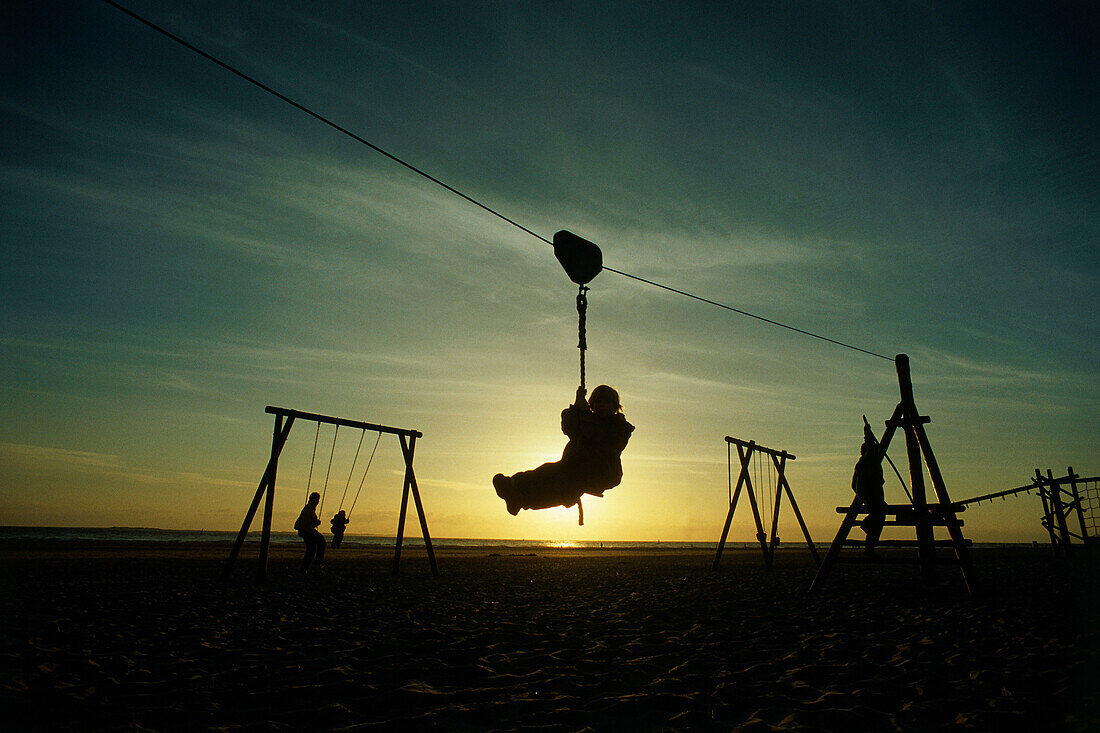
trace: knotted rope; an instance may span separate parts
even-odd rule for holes
[[[580,351],[580,387],[585,389],[585,352],[587,348],[586,339],[586,311],[588,303],[586,293],[590,289],[581,284],[576,300],[577,309],[579,318],[579,323],[578,327],[579,339],[578,347]]]

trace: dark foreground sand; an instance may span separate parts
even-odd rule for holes
[[[975,601],[966,596],[955,568],[943,568],[939,590],[923,590],[915,566],[838,566],[822,595],[805,594],[814,570],[806,551],[783,550],[769,573],[757,552],[728,551],[718,572],[710,572],[711,551],[659,553],[541,551],[535,556],[478,550],[440,551],[441,577],[432,578],[422,549],[405,548],[401,576],[391,576],[391,552],[356,548],[331,554],[326,575],[297,576],[297,549],[277,548],[264,586],[254,582],[256,548],[248,546],[228,583],[219,578],[227,547],[96,545],[0,547],[0,723],[4,730],[361,730],[775,730],[1099,730],[1096,558],[1057,560],[1036,549],[978,550],[974,560],[986,593]]]

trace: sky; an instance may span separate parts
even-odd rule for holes
[[[587,382],[616,385],[635,432],[623,456],[624,481],[603,498],[585,500],[585,526],[567,508],[508,515],[489,481],[561,456],[559,414],[579,384],[575,290],[546,243],[384,157],[98,0],[11,2],[0,13],[0,352],[0,524],[238,529],[271,451],[272,405],[421,431],[413,463],[433,537],[717,541],[729,504],[726,435],[794,454],[785,474],[816,543],[827,543],[837,530],[867,416],[880,434],[899,398],[893,355],[909,354],[918,405],[952,500],[1025,485],[1037,468],[1099,476],[1097,303],[1100,243],[1097,12],[1092,4],[1061,2],[437,2],[125,2],[135,12],[547,239],[563,228],[599,244],[609,267],[878,354],[848,349],[605,271],[591,283],[587,321]],[[369,472],[361,477],[375,434],[298,421],[280,459],[273,526],[289,531],[309,489],[325,493],[324,516],[355,504],[348,533],[394,534],[404,468],[397,437],[383,434]],[[1042,541],[1039,498],[1026,496],[967,509],[964,533],[977,541]],[[739,503],[730,539],[748,542],[755,534],[747,504]],[[784,499],[779,536],[802,539]],[[761,494],[776,486],[766,465],[753,465]],[[888,469],[887,500],[904,501],[903,487]],[[907,473],[903,442],[895,440],[890,457]]]

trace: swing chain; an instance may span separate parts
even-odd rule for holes
[[[585,389],[585,352],[587,348],[586,339],[586,312],[588,303],[586,293],[589,289],[584,285],[580,285],[576,299],[576,303],[578,314],[578,326],[579,340],[578,347],[580,350],[580,388]]]

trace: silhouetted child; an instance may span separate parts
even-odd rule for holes
[[[540,509],[558,506],[572,507],[586,493],[597,496],[619,484],[622,478],[621,453],[626,446],[634,427],[623,417],[618,392],[610,386],[600,385],[593,390],[590,398],[586,403],[584,387],[578,388],[575,402],[564,410],[561,415],[562,431],[569,438],[560,461],[544,464],[532,470],[520,472],[510,477],[498,474],[492,479],[497,495],[504,499],[510,514],[517,515],[521,509]]]
[[[331,544],[333,549],[338,549],[342,541],[349,520],[345,515],[345,510],[340,510],[330,521],[332,536]]]
[[[308,500],[295,523],[294,528],[306,543],[306,551],[300,568],[303,573],[307,570],[316,557],[317,566],[323,566],[326,543],[322,534],[315,528],[322,523],[316,513],[317,507],[321,497],[319,493],[314,492],[309,495]]]
[[[868,512],[867,516],[860,525],[866,535],[864,554],[873,555],[885,521],[886,506],[883,487],[884,480],[878,444],[868,426],[865,430],[865,438],[861,448],[861,456],[855,466],[852,481],[852,488]]]

